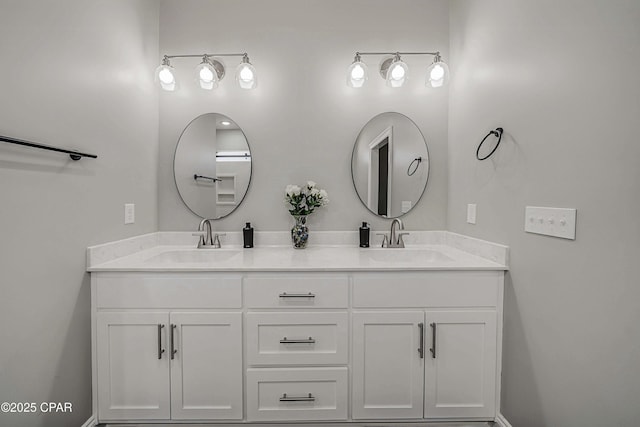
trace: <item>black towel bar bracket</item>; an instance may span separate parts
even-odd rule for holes
[[[504,132],[503,128],[499,127],[494,130],[490,131],[482,140],[477,149],[476,154],[476,158],[481,161],[489,158],[496,150],[500,144],[503,132]],[[489,154],[483,157],[480,157],[480,150],[483,144],[484,144],[488,137],[493,135],[499,139],[496,144]]]
[[[18,145],[24,146],[68,154],[72,160],[77,161],[84,157],[93,158],[97,158],[97,155],[79,152],[77,151],[64,149],[27,141],[5,136],[0,136],[0,141]]]

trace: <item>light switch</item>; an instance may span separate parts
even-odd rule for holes
[[[402,213],[407,213],[410,209],[411,211],[412,203],[411,201],[402,201],[401,205],[401,209]]]
[[[531,233],[539,234],[568,239],[575,240],[576,230],[576,219],[577,209],[561,208],[535,207],[527,206],[525,210],[525,231]]]
[[[135,223],[135,204],[125,204],[124,207],[124,224],[131,224]]]
[[[470,224],[476,224],[476,220],[477,206],[476,204],[468,204],[467,207],[467,222]]]

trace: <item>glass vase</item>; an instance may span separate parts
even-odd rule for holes
[[[306,248],[308,240],[309,234],[308,228],[306,225],[307,215],[293,215],[295,223],[291,230],[291,235],[293,247],[297,249],[302,249]]]

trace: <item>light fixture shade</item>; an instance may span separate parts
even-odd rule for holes
[[[254,67],[249,61],[248,57],[245,55],[241,63],[237,68],[236,73],[236,82],[240,88],[248,90],[256,88],[258,83],[256,71]]]
[[[448,84],[450,76],[449,68],[447,64],[444,62],[437,56],[433,63],[427,68],[427,72],[425,86],[432,88],[437,88],[442,87]]]
[[[386,83],[389,87],[396,88],[403,86],[408,76],[408,66],[397,56],[395,60],[392,62],[387,71],[386,79]]]
[[[172,91],[176,90],[177,86],[177,82],[175,76],[175,71],[173,67],[169,64],[168,60],[164,60],[162,65],[156,68],[155,73],[155,79],[162,89],[166,91]]]
[[[367,65],[360,60],[360,56],[356,55],[354,62],[348,67],[346,80],[349,87],[356,88],[361,88],[365,83],[368,79],[368,69]]]
[[[219,78],[217,73],[211,62],[208,57],[204,57],[202,62],[196,67],[195,72],[195,77],[201,89],[208,90],[212,90],[218,87]]]

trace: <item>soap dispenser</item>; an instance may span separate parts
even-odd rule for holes
[[[243,229],[243,236],[244,248],[253,248],[254,245],[253,240],[254,234],[254,230],[250,223],[248,221]]]
[[[359,229],[359,237],[360,241],[359,246],[362,248],[368,248],[369,246],[370,233],[370,229],[368,226],[367,222],[363,222],[361,227]]]

